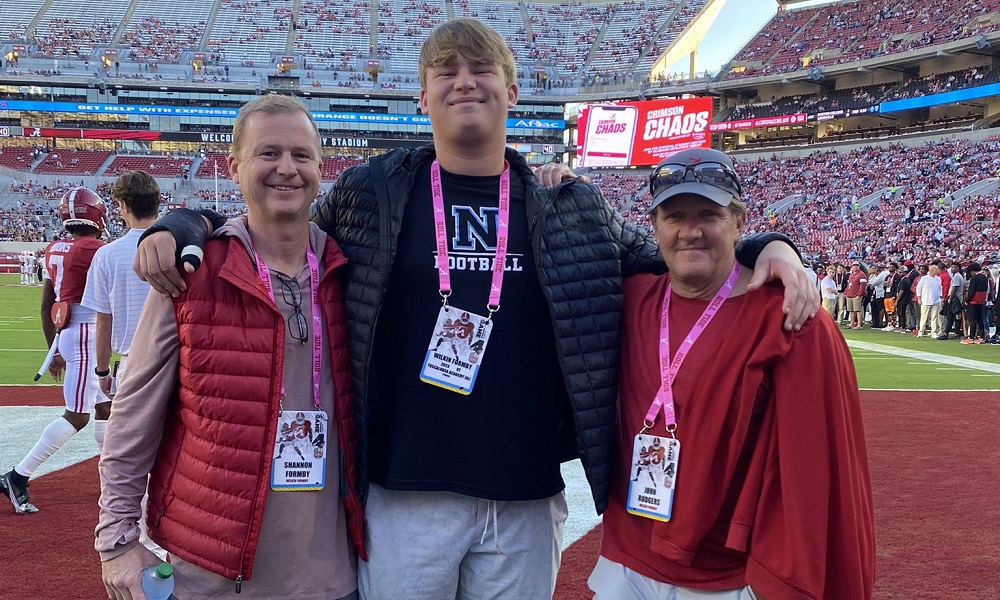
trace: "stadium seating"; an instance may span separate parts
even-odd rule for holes
[[[524,9],[528,12],[531,31],[534,35],[534,47],[529,57],[542,61],[550,61],[571,72],[577,72],[585,63],[589,52],[603,25],[607,5],[594,4],[580,5],[564,5],[524,3]]]
[[[304,0],[302,3],[295,35],[295,52],[305,55],[311,68],[341,71],[355,71],[357,57],[363,52],[367,52],[371,45],[370,27],[371,3],[359,0],[348,3],[335,0]]]
[[[242,64],[266,69],[271,63],[271,53],[283,53],[286,49],[292,14],[292,2],[288,0],[220,0],[217,16],[209,36],[208,45],[226,53],[230,60],[238,60]]]
[[[42,161],[35,167],[34,172],[38,173],[53,174],[95,175],[103,164],[112,153],[104,150],[80,150],[58,149],[48,153]]]
[[[211,7],[202,0],[173,0],[169,3],[158,0],[139,0],[119,44],[129,46],[132,59],[141,59],[167,63],[177,63],[185,51],[198,49],[205,32],[206,23]]]
[[[175,177],[187,174],[193,163],[192,159],[185,157],[153,156],[146,155],[138,156],[120,155],[115,157],[104,173],[109,176],[116,176],[128,171],[137,170],[143,170],[156,177]]]
[[[345,156],[329,157],[322,158],[321,171],[321,179],[324,181],[335,181],[343,171],[352,166],[359,164],[364,161],[360,157],[352,156]]]
[[[498,2],[490,0],[460,0],[455,3],[455,13],[457,17],[466,17],[479,19],[485,22],[501,34],[506,41],[515,58],[515,62],[519,63],[526,54],[531,46],[524,18],[519,5],[511,2]]]
[[[902,0],[898,2],[869,2],[845,1],[814,7],[781,11],[738,53],[731,63],[734,68],[725,75],[726,80],[790,72],[804,68],[843,64],[949,42],[997,30],[1000,20],[993,17],[1000,8],[998,0]]]
[[[791,236],[806,256],[845,261],[850,255],[869,261],[902,256],[920,261],[936,256],[993,256],[1000,252],[1000,238],[995,233],[1000,225],[1000,191],[955,198],[966,185],[989,178],[1000,170],[1000,140],[978,142],[963,140],[929,143],[913,147],[890,144],[846,152],[817,151],[803,158],[785,157],[736,161],[748,207],[747,232],[780,231]],[[594,178],[614,206],[632,221],[646,227],[646,174],[599,172]],[[777,212],[768,208],[787,197],[793,204]],[[868,206],[855,206],[868,195],[878,196]]]
[[[32,148],[16,147],[9,147],[7,148],[0,148],[0,166],[11,168],[16,170],[25,171],[30,167],[35,158],[36,149]]]
[[[587,67],[591,72],[606,73],[618,72],[628,69],[636,57],[645,49],[649,42],[650,28],[654,34],[660,23],[655,19],[648,23],[643,18],[645,11],[641,4],[630,2],[624,2],[617,5],[608,5],[607,15],[604,19],[603,38],[599,43],[595,43],[589,54]]]
[[[669,47],[702,9],[708,4],[707,0],[688,0],[684,2],[666,2],[660,7],[651,7],[655,12],[669,15],[669,21],[666,27],[653,41],[653,47],[646,52],[633,68],[637,72],[645,76],[659,55]],[[675,4],[678,8],[673,12],[669,12],[670,4]]]
[[[822,95],[814,94],[789,96],[773,99],[769,102],[758,102],[738,106],[717,116],[716,121],[727,121],[756,118],[761,118],[805,112],[819,112],[857,108],[864,108],[887,101],[937,94],[969,87],[988,85],[1000,81],[1000,69],[994,69],[987,66],[979,66],[957,71],[932,74],[912,80],[903,85],[893,84],[880,84],[835,90]]]
[[[980,142],[961,140],[931,142],[911,147],[889,143],[843,152],[824,150],[802,157],[772,157],[737,161],[748,207],[747,232],[780,231],[794,238],[805,255],[823,260],[845,260],[850,256],[869,261],[886,258],[924,260],[937,255],[986,256],[1000,255],[1000,190],[965,193],[965,187],[1000,174],[1000,136]],[[640,226],[647,227],[646,171],[604,171],[593,172],[593,178],[618,211]],[[0,212],[1,237],[24,239],[60,231],[52,213],[35,218],[11,207]],[[105,173],[134,168],[149,170],[152,163],[158,176],[176,176],[192,159],[163,156],[116,156]],[[364,160],[354,154],[324,157],[321,168],[323,182],[333,181],[346,169]],[[81,163],[101,165],[108,157],[108,151],[56,151],[48,155],[43,164],[75,158]],[[220,208],[230,215],[246,211],[241,194],[228,184],[221,191]],[[21,198],[59,198],[65,187],[20,186],[15,190]],[[223,153],[209,153],[199,164],[196,178],[213,178],[215,161],[225,162]],[[213,190],[190,191],[194,198],[190,203],[214,206]],[[0,157],[30,156],[31,149],[5,149]],[[33,223],[23,236],[9,230],[27,219]],[[787,199],[789,205],[775,211],[772,206]],[[64,164],[63,170],[38,172],[69,173]]]
[[[25,0],[16,2],[5,2],[0,20],[0,40],[20,40],[25,39],[25,33],[43,5],[45,0]]]
[[[210,152],[202,159],[195,173],[195,178],[199,178],[214,179],[217,173],[220,180],[230,178],[227,163],[227,154],[219,152]],[[216,165],[219,167],[216,172]]]
[[[83,0],[64,0],[47,4],[34,31],[33,40],[37,46],[36,55],[53,58],[85,58],[98,48],[110,45],[113,41],[121,23],[120,15],[125,15],[132,0],[108,0],[99,4]]]
[[[447,16],[443,0],[404,0],[402,4],[381,0],[379,4],[378,17],[378,31],[380,42],[387,45],[389,58],[403,64],[412,65],[417,64],[420,46],[429,31],[446,20]]]

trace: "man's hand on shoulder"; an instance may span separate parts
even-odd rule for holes
[[[158,231],[147,236],[139,243],[132,267],[138,277],[143,280],[148,282],[154,290],[166,296],[177,297],[180,292],[185,290],[186,286],[181,275],[176,266],[176,242],[172,234],[167,231]],[[196,269],[190,262],[184,262],[185,270],[190,273]]]
[[[566,179],[579,178],[579,180],[585,183],[592,183],[591,178],[585,175],[579,176],[570,169],[564,164],[551,162],[545,164],[531,167],[536,177],[544,187],[554,187]]]
[[[182,263],[187,273],[193,273],[200,266],[207,237],[217,226],[208,216],[186,209],[178,209],[164,216],[142,234],[133,263],[133,269],[139,278],[149,283],[154,290],[166,296],[177,297],[186,287],[177,265]],[[221,226],[225,221],[225,217],[216,213],[211,213]],[[177,252],[179,241],[184,246]]]
[[[820,297],[796,252],[785,242],[771,242],[765,246],[758,257],[754,267],[753,275],[746,289],[752,291],[759,288],[768,281],[780,280],[785,289],[784,299],[782,307],[785,316],[784,329],[798,331],[806,320],[814,317],[819,309]]]

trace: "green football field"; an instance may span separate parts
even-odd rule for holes
[[[46,354],[47,346],[41,329],[40,318],[41,286],[19,286],[19,274],[2,274],[0,278],[0,362],[4,367],[0,372],[0,384],[27,384],[32,383],[33,378]],[[50,384],[54,382],[47,374],[38,382]]]
[[[955,341],[942,341],[903,334],[866,329],[861,331],[842,330],[854,357],[860,387],[866,389],[982,390],[1000,390],[1000,345],[963,345]],[[45,355],[46,347],[39,320],[41,286],[23,287],[18,284],[18,275],[0,275],[0,362],[6,367],[0,370],[0,384],[30,384]],[[45,374],[39,384],[53,384],[52,378]]]

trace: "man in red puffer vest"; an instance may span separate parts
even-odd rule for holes
[[[321,141],[307,109],[294,98],[269,94],[243,106],[235,122],[229,171],[247,199],[247,216],[226,221],[206,245],[202,269],[185,277],[186,289],[175,299],[153,294],[147,300],[130,355],[131,367],[117,394],[100,467],[102,490],[95,548],[101,553],[104,584],[119,597],[139,597],[142,570],[159,561],[137,541],[140,501],[149,477],[148,535],[169,553],[176,573],[175,596],[187,600],[242,594],[240,598],[357,599],[356,556],[365,557],[357,487],[355,426],[343,296],[339,270],[347,262],[336,243],[309,221],[309,206],[319,192]],[[278,443],[283,431],[295,431],[294,443]]]

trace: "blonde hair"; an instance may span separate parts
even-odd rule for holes
[[[733,215],[737,218],[746,214],[747,212],[747,206],[743,201],[733,198],[730,203],[729,207]]]
[[[317,160],[322,157],[322,153],[319,130],[309,111],[302,102],[295,97],[275,94],[269,94],[255,99],[243,105],[239,111],[233,127],[232,155],[238,156],[241,149],[241,143],[244,136],[249,118],[256,113],[263,113],[272,115],[279,114],[293,114],[298,112],[306,115],[316,135]]]
[[[441,24],[431,32],[421,47],[418,66],[418,73],[421,89],[426,87],[426,70],[450,63],[460,56],[470,61],[485,64],[495,64],[501,67],[508,87],[516,82],[514,58],[505,41],[498,32],[478,20],[466,18],[458,18]]]

